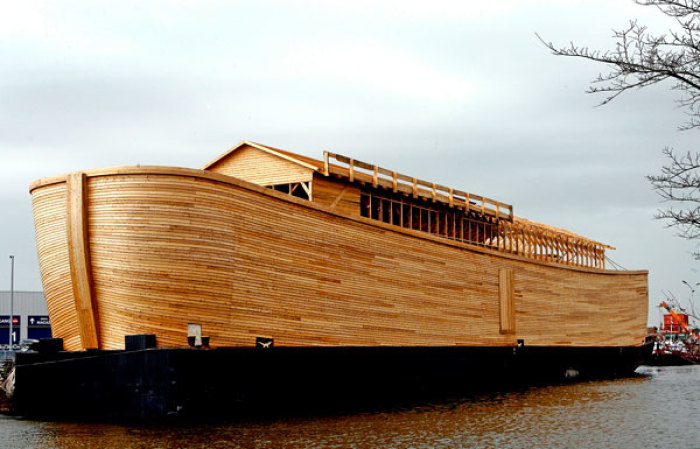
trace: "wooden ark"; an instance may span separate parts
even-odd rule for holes
[[[214,346],[253,347],[257,337],[273,338],[275,346],[500,346],[617,347],[641,346],[645,336],[648,303],[647,271],[620,271],[605,269],[606,245],[572,233],[519,218],[508,204],[404,175],[330,152],[319,161],[251,142],[242,142],[200,170],[162,167],[125,167],[84,171],[35,181],[31,186],[41,273],[54,336],[64,339],[65,350],[123,349],[125,335],[156,334],[159,347],[187,345],[188,324],[199,324]]]

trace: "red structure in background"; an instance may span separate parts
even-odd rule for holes
[[[663,326],[659,330],[660,333],[665,334],[685,334],[688,327],[688,315],[681,313],[676,313],[676,318],[670,314],[664,314],[663,319]]]
[[[664,314],[662,326],[658,331],[658,336],[653,353],[655,358],[652,364],[657,365],[675,365],[700,364],[700,347],[697,343],[697,335],[689,326],[688,321],[689,315],[685,313],[681,313],[674,310],[664,301],[659,305],[669,312]]]

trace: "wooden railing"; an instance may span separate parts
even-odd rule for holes
[[[535,259],[560,263],[575,266],[598,268],[605,269],[605,249],[609,247],[600,243],[562,233],[532,224],[517,222],[500,221],[496,241],[490,243],[501,251],[520,255]]]
[[[427,232],[466,243],[489,248],[538,260],[553,262],[573,266],[605,269],[605,249],[610,247],[600,243],[533,223],[525,223],[514,219],[512,206],[492,199],[428,182],[334,153],[324,152],[324,170],[326,175],[332,174],[348,178],[350,182],[360,182],[402,193],[459,208],[465,211],[474,211],[495,217],[494,224],[497,228],[482,236],[476,231],[476,241],[471,238],[471,230],[465,235],[465,223],[470,223],[468,218],[460,219],[459,226],[444,226],[444,230],[438,226],[438,231],[429,230]],[[415,228],[412,223],[407,224],[402,222],[393,224],[411,228]],[[330,159],[337,161],[340,165],[330,164]],[[442,223],[448,223],[450,219],[445,219]]]
[[[508,204],[484,197],[405,175],[344,156],[324,151],[324,170],[326,175],[332,174],[348,178],[351,183],[357,181],[370,184],[374,187],[380,186],[389,189],[394,192],[400,192],[412,195],[415,198],[419,197],[435,202],[447,203],[450,207],[458,207],[479,212],[483,215],[490,215],[500,219],[513,221],[513,206]],[[331,164],[330,159],[335,160],[338,164]]]

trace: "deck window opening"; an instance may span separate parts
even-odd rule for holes
[[[370,196],[366,194],[363,193],[361,196],[361,216],[366,217],[370,217],[371,213]]]
[[[492,246],[493,240],[493,229],[490,222],[485,226],[487,226],[486,233],[485,246],[490,247]]]
[[[456,212],[454,213],[449,213],[448,218],[448,238],[451,238],[452,240],[456,240],[456,220],[455,218]]]
[[[475,229],[475,234],[473,240],[475,243],[480,244],[480,240],[479,235],[480,237],[479,231],[480,231],[478,222],[474,227]]]
[[[290,190],[290,185],[288,184],[281,184],[279,185],[274,185],[270,187],[273,189],[273,190],[288,194]]]
[[[453,214],[452,215],[452,240],[457,240],[457,214],[455,213]]]
[[[266,186],[271,189],[282,193],[289,194],[295,197],[307,200],[310,200],[309,192],[311,191],[311,182],[305,183],[299,182],[297,183],[278,184],[269,186]]]
[[[447,211],[445,214],[445,237],[451,240],[453,239],[452,232],[451,234],[452,224],[452,216],[451,212]]]
[[[385,223],[391,224],[392,217],[391,210],[391,202],[390,200],[382,199],[381,204],[381,209],[382,221]]]
[[[402,221],[401,207],[401,203],[393,201],[391,202],[392,208],[392,224],[399,226],[403,226]]]
[[[309,196],[307,191],[302,183],[297,183],[290,186],[292,196],[298,197],[299,198],[308,200]]]
[[[420,214],[420,230],[423,232],[429,232],[429,215],[427,210],[422,208],[419,208]]]
[[[451,231],[452,227],[452,216],[451,212],[447,211],[445,215],[446,221],[445,219],[446,225],[446,238],[453,240],[453,236]]]
[[[375,220],[379,220],[380,218],[380,204],[379,199],[372,195],[371,200],[371,218]]]
[[[411,228],[410,217],[410,205],[403,202],[401,204],[402,218],[401,225],[402,227]]]
[[[454,224],[453,213],[449,212],[446,215],[446,237],[450,239],[454,240]]]
[[[471,220],[467,220],[469,221],[469,241],[470,243],[474,243],[478,242],[478,241],[475,236],[476,232],[474,224]]]

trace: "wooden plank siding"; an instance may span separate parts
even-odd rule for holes
[[[351,215],[360,215],[360,189],[358,186],[323,176],[323,175],[316,173],[313,178],[312,186],[313,192],[313,201],[318,204],[324,205],[334,209],[341,213]]]
[[[293,162],[268,153],[248,145],[243,145],[233,153],[213,164],[207,170],[241,179],[261,185],[273,185],[311,181],[313,174],[313,170]]]
[[[59,330],[66,348],[83,348],[71,277],[68,239],[69,235],[67,215],[68,190],[67,183],[52,184],[35,191],[32,196],[39,266],[52,327]]]
[[[299,199],[233,178],[206,171],[156,167],[141,167],[87,171],[87,203],[94,296],[98,308],[99,346],[104,349],[123,349],[125,334],[156,333],[159,346],[185,345],[188,323],[199,323],[215,346],[254,346],[256,336],[275,338],[275,346],[443,346],[450,345],[493,346],[514,345],[517,339],[524,339],[526,345],[621,346],[640,345],[645,335],[647,311],[647,271],[620,272],[567,266],[469,246],[408,229],[400,228]],[[66,177],[57,177],[32,184],[42,277],[55,337],[64,338],[66,349],[82,349],[70,284],[66,236]],[[516,332],[501,334],[500,270],[511,270]]]

